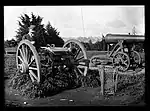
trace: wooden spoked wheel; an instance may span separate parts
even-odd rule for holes
[[[30,78],[31,78],[32,82],[36,82],[35,81],[39,83],[40,81],[40,59],[37,52],[35,48],[31,43],[29,40],[22,40],[19,44],[17,49],[16,58],[17,69],[22,73],[26,73],[29,74]]]
[[[140,65],[141,61],[141,59],[140,54],[136,51],[131,51],[131,56],[135,65]]]
[[[112,61],[114,66],[117,67],[118,67],[118,71],[125,71],[129,68],[130,64],[130,60],[128,55],[126,53],[122,52],[117,52],[113,57]]]
[[[65,43],[63,47],[65,48],[66,47],[73,51],[74,55],[73,58],[75,60],[73,60],[75,64],[74,63],[75,69],[75,71],[79,73],[84,76],[86,76],[88,68],[87,64],[87,60],[86,62],[87,58],[86,50],[83,45],[83,44],[78,41],[78,40],[71,39],[69,40]]]

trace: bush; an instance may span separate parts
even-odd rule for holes
[[[76,85],[75,78],[74,74],[70,72],[59,72],[59,71],[53,76],[55,74],[51,74],[54,73],[49,71],[51,73],[47,74],[41,74],[42,77],[40,78],[44,78],[42,80],[39,84],[35,82],[32,82],[28,74],[23,74],[19,72],[17,72],[15,76],[11,79],[10,80],[8,86],[11,88],[15,89],[19,91],[21,95],[31,99],[39,97],[45,97],[50,96],[59,92],[63,91],[63,90],[71,88],[75,86]]]

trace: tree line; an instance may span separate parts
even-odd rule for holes
[[[90,39],[89,42],[81,42],[84,46],[86,49],[87,50],[92,50],[101,51],[105,51],[106,49],[106,42],[105,44],[104,40],[100,41],[95,42],[97,43],[92,43]],[[16,47],[18,42],[14,39],[10,39],[12,40],[8,40],[4,41],[4,46],[5,48],[10,47]],[[51,43],[54,43],[55,42],[54,38],[52,41],[51,39]],[[50,43],[49,40],[48,42]]]
[[[33,39],[35,41],[35,45],[38,46],[46,46],[48,44],[55,44],[56,47],[62,47],[64,45],[64,41],[59,35],[60,32],[55,28],[53,27],[49,21],[48,22],[44,28],[44,24],[42,22],[43,18],[38,15],[37,16],[32,13],[31,12],[31,17],[28,16],[30,15],[24,14],[19,17],[20,20],[18,20],[18,28],[16,32],[16,37],[15,35],[16,40],[14,39],[4,41],[4,47],[16,47],[20,41],[21,41],[23,36],[26,34],[28,34],[29,30],[28,27],[30,27],[30,25],[34,25],[36,27],[32,30],[34,30]],[[97,41],[96,43],[92,43],[91,39],[88,43],[86,43],[82,42],[86,49],[89,50],[103,50],[105,49],[104,44],[105,44],[103,40],[101,41]]]
[[[101,51],[106,51],[107,50],[107,46],[105,45],[107,45],[104,39],[101,40],[103,41],[97,41],[94,43],[93,44],[91,40],[89,40],[89,41],[85,43],[86,42],[81,42],[84,46],[86,49],[86,50],[90,50]]]

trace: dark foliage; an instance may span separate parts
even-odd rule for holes
[[[58,30],[53,27],[52,26],[49,21],[48,24],[46,26],[46,35],[47,33],[46,40],[47,44],[55,44],[56,47],[61,47],[65,44],[64,43],[63,39],[59,36],[59,32],[57,31]]]
[[[17,45],[17,41],[14,39],[10,39],[12,40],[8,40],[4,41],[4,48],[12,47],[16,47]]]
[[[9,87],[15,89],[19,91],[21,95],[32,99],[39,97],[44,97],[51,96],[60,92],[64,90],[72,88],[76,85],[75,78],[74,74],[70,72],[58,72],[54,74],[51,74],[54,72],[47,71],[47,74],[43,73],[41,75],[42,81],[40,83],[32,82],[28,74],[23,74],[19,72],[17,72],[15,76],[10,79],[9,83]]]
[[[47,26],[46,24],[46,28],[44,28],[44,24],[41,23],[43,19],[43,18],[38,15],[37,16],[32,13],[31,14],[31,19],[27,14],[21,15],[20,20],[19,22],[18,20],[19,29],[15,32],[17,32],[16,38],[18,43],[21,41],[23,36],[27,34],[28,34],[30,25],[34,25],[36,27],[32,30],[34,30],[33,36],[32,38],[34,42],[35,40],[35,44],[34,44],[37,49],[41,46],[46,46],[48,44],[55,44],[57,46],[63,46],[64,43],[63,38],[62,40],[60,36],[59,38],[59,33],[55,28],[51,26],[50,22],[48,22]]]
[[[90,39],[88,43],[86,43],[82,42],[82,43],[86,49],[87,50],[91,50],[102,51],[106,51],[106,44],[104,39],[101,41],[97,41],[96,43],[92,43],[92,41]]]

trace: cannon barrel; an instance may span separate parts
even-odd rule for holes
[[[128,43],[133,43],[131,42],[135,43],[140,42],[144,42],[145,38],[145,36],[143,35],[127,35],[123,34],[125,35],[117,34],[107,34],[104,39],[105,39],[105,42],[108,43],[117,43],[119,39],[120,40],[124,40]]]

